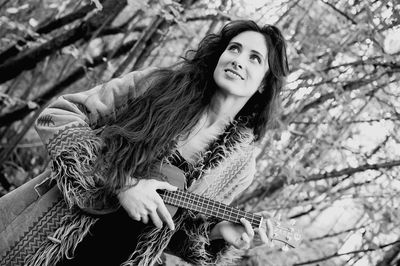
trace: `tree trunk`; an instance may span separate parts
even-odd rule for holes
[[[126,0],[107,0],[104,4],[104,11],[99,12],[87,21],[82,22],[80,25],[69,31],[54,38],[48,42],[35,48],[23,52],[15,58],[12,59],[0,65],[0,83],[5,82],[15,77],[25,70],[34,69],[38,63],[48,56],[54,53],[62,48],[71,44],[81,39],[87,39],[103,25],[108,22],[125,7],[127,3]]]
[[[141,36],[137,42],[135,44],[131,51],[128,55],[126,59],[122,62],[114,73],[113,78],[117,77],[123,74],[126,69],[127,69],[129,65],[135,65],[135,64],[139,57],[143,52],[145,50],[146,44],[153,36],[157,31],[164,23],[166,23],[164,18],[160,16],[156,16],[150,23],[147,28],[143,32]]]
[[[94,4],[89,4],[82,7],[76,11],[65,16],[51,21],[38,26],[37,30],[35,32],[39,34],[46,34],[52,31],[68,24],[78,19],[82,18],[89,12],[94,9]],[[18,40],[16,45],[13,45],[1,53],[0,54],[0,62],[4,62],[6,60],[20,53],[20,49],[17,47],[22,47],[26,45],[28,41],[35,41],[35,36],[27,35],[22,40]]]
[[[94,68],[104,63],[103,58],[107,58],[109,54],[113,53],[112,58],[116,58],[124,54],[132,48],[136,42],[136,40],[133,40],[123,45],[116,51],[112,50],[106,51],[101,54],[93,59],[93,62],[86,61],[85,65],[78,67],[74,70],[65,78],[59,82],[55,84],[49,89],[44,93],[38,96],[32,101],[39,105],[37,106],[31,106],[28,104],[23,105],[18,109],[0,116],[0,119],[2,122],[1,126],[8,126],[14,122],[22,119],[35,110],[40,106],[46,104],[55,96],[60,93],[69,86],[83,77],[86,72],[86,69],[90,67]]]

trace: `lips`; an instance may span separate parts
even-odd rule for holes
[[[230,72],[237,76],[241,79],[244,80],[244,78],[237,72],[231,69],[226,69],[223,71],[228,72]]]

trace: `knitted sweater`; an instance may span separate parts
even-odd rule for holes
[[[139,88],[135,85],[155,69],[151,68],[140,71],[132,72],[86,91],[73,94],[63,95],[50,104],[37,119],[35,126],[52,159],[52,178],[56,180],[67,204],[73,210],[78,206],[80,211],[76,211],[60,225],[53,237],[57,236],[61,243],[49,241],[42,246],[40,250],[28,259],[28,265],[39,265],[52,264],[64,256],[71,256],[72,252],[90,228],[99,218],[90,214],[103,214],[115,210],[115,203],[110,195],[106,195],[102,189],[101,178],[92,174],[91,168],[101,146],[101,140],[96,133],[106,122],[112,122],[120,111],[127,107],[127,101],[141,94],[146,90],[145,86]],[[240,193],[250,185],[255,172],[255,161],[252,130],[233,123],[225,133],[222,144],[213,143],[205,153],[200,161],[190,169],[199,173],[199,178],[190,184],[188,191],[228,204]],[[231,264],[234,257],[235,250],[220,241],[210,241],[208,236],[212,227],[218,220],[190,211],[186,211],[175,217],[176,233],[165,227],[148,232],[141,237],[137,250],[131,252],[135,257],[127,261],[125,265],[152,265],[164,251],[170,252],[195,265]],[[180,241],[174,241],[174,236],[179,236]]]

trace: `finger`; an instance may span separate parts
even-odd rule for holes
[[[255,238],[254,237],[254,231],[252,227],[250,222],[246,219],[245,218],[241,218],[240,220],[245,228],[245,230],[247,234],[250,238],[251,239]]]
[[[241,237],[242,241],[242,247],[240,248],[249,249],[250,247],[250,238],[248,234],[244,232]]]
[[[148,222],[148,216],[146,215],[142,215],[141,217],[141,221],[145,224],[149,223]]]
[[[158,212],[154,212],[150,213],[150,216],[152,220],[154,225],[158,228],[162,228],[163,224],[157,213]]]
[[[260,238],[261,242],[264,244],[269,244],[269,240],[264,229],[260,228],[255,230],[257,231],[257,233]]]
[[[157,210],[160,217],[167,225],[170,229],[171,230],[175,230],[175,226],[172,218],[170,213],[164,203],[162,202],[159,206]]]
[[[129,215],[132,219],[136,221],[140,221],[141,219],[140,215],[138,213],[128,212]]]
[[[267,233],[266,231],[269,240],[272,240],[273,239],[274,231],[273,225],[271,220],[270,219],[266,219],[267,231]]]
[[[236,249],[240,249],[243,248],[243,239],[242,241],[241,237],[238,237],[233,244],[233,245]]]
[[[259,214],[265,218],[269,218],[273,217],[272,213],[268,211],[262,211],[257,214]]]
[[[246,239],[248,238],[247,234],[245,232],[237,238],[233,244],[235,248],[239,249],[243,249],[246,246],[247,242],[246,244]]]

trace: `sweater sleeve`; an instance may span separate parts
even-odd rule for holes
[[[169,244],[168,252],[177,256],[194,265],[232,265],[237,260],[241,258],[243,251],[236,249],[232,246],[228,245],[223,239],[211,240],[208,238],[213,227],[222,220],[216,218],[194,213],[189,211],[183,220],[181,228],[174,234]],[[228,181],[229,185],[222,186],[217,192],[226,196],[216,199],[228,205],[251,184],[255,173],[255,157],[252,149],[248,149],[240,156],[244,160],[236,160],[239,162],[237,167],[232,167],[228,169],[224,167],[225,172],[230,171]]]
[[[92,166],[101,147],[101,140],[96,134],[96,130],[115,119],[118,112],[122,110],[127,106],[128,100],[138,96],[144,92],[144,88],[138,88],[136,84],[156,69],[151,68],[140,71],[134,71],[88,90],[82,92],[60,96],[46,108],[42,112],[35,123],[35,128],[48,151],[52,160],[52,178],[55,179],[66,201],[70,207],[77,206],[89,212],[99,214],[108,212],[114,208],[115,200],[113,195],[106,195],[102,187],[102,178],[92,173]]]

